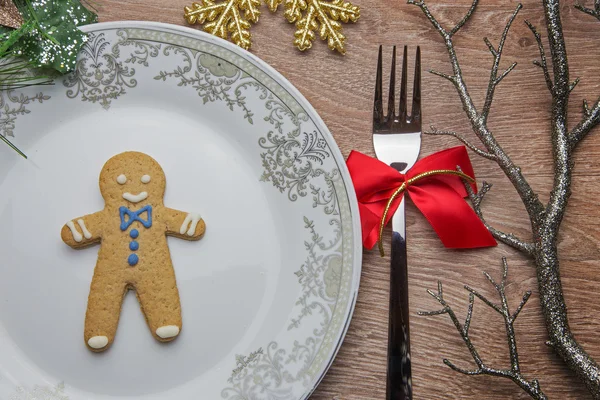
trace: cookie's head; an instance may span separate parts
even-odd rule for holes
[[[113,157],[106,162],[100,174],[99,184],[101,193],[106,203],[116,202],[122,204],[124,199],[130,205],[140,203],[140,205],[149,204],[162,204],[166,183],[165,175],[160,165],[152,158],[144,153],[136,152],[124,152]]]

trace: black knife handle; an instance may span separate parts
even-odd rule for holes
[[[388,359],[386,400],[412,400],[412,382],[411,373],[408,294],[407,254],[406,241],[398,232],[392,232],[390,280],[389,324],[388,341]]]

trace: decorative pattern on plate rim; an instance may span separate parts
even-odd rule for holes
[[[191,35],[186,35],[181,32],[167,32],[163,30],[146,29],[138,28],[126,29],[129,39],[138,39],[172,44],[180,47],[212,54],[234,65],[259,82],[286,104],[294,114],[299,114],[304,113],[303,109],[293,97],[277,82],[269,75],[245,58],[221,46],[211,43],[207,41],[199,40],[197,36]],[[253,57],[249,52],[248,57]]]
[[[352,232],[348,198],[337,194],[345,191],[338,169],[327,171],[322,168],[325,160],[331,157],[327,143],[317,131],[304,132],[300,124],[307,119],[306,114],[296,115],[278,101],[267,102],[270,113],[265,118],[274,128],[259,140],[259,146],[265,150],[261,155],[264,170],[261,180],[270,183],[282,193],[286,193],[289,200],[293,202],[311,194],[313,208],[319,208],[330,217],[330,225],[335,227],[333,237],[325,238],[318,233],[318,229],[310,219],[304,218],[305,227],[310,233],[310,240],[306,241],[307,259],[296,274],[303,291],[296,304],[299,308],[298,315],[290,321],[289,330],[299,327],[305,317],[317,313],[322,316],[321,325],[323,329],[314,331],[313,335],[303,342],[295,341],[291,351],[281,348],[275,341],[268,344],[266,352],[261,359],[230,379],[231,386],[223,390],[222,397],[231,400],[285,398],[293,394],[283,383],[300,381],[307,385],[325,361],[325,356],[336,345],[334,332],[338,332],[344,319],[342,305],[349,301],[350,288],[352,273],[348,260],[352,258],[352,244],[348,245],[348,235],[343,242],[343,233]]]
[[[0,91],[0,135],[7,137],[14,137],[14,131],[17,118],[22,115],[28,114],[31,112],[25,106],[33,102],[43,103],[45,100],[49,100],[50,96],[45,95],[41,92],[38,93],[32,96],[27,96],[20,92],[11,90],[9,91]]]
[[[64,394],[65,387],[64,383],[60,383],[54,387],[49,387],[35,386],[30,389],[23,387],[18,387],[15,393],[9,397],[9,400],[69,400],[69,397]]]
[[[175,80],[180,87],[193,87],[202,99],[204,105],[209,102],[221,101],[232,111],[236,108],[242,109],[246,120],[252,124],[254,113],[247,107],[245,90],[253,89],[260,93],[260,99],[264,101],[269,95],[268,90],[234,65],[211,54],[195,51],[172,45],[164,48],[163,55],[177,54],[182,57],[182,63],[170,71],[161,70],[153,79],[164,81]]]
[[[85,57],[79,56],[76,64],[75,71],[67,75],[63,81],[64,85],[69,88],[66,96],[73,98],[81,97],[81,101],[88,101],[92,103],[98,102],[105,110],[109,109],[112,101],[125,94],[127,90],[137,86],[137,81],[133,78],[136,69],[126,64],[140,64],[148,68],[148,58],[158,56],[161,44],[155,45],[138,41],[128,40],[125,36],[108,51],[110,44],[106,39],[104,33],[90,33],[86,44],[82,47],[81,52]],[[122,46],[133,46],[134,49],[126,60],[120,60]]]

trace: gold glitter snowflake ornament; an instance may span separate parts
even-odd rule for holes
[[[284,15],[290,23],[295,23],[296,28],[294,44],[299,50],[304,51],[310,49],[318,31],[321,39],[326,40],[330,49],[345,55],[345,42],[346,38],[342,30],[342,23],[355,22],[360,18],[360,11],[359,7],[343,0],[265,0],[271,11],[276,12],[280,4],[284,4]],[[239,46],[247,50],[251,48],[251,37],[250,28],[252,23],[258,22],[260,13],[259,8],[262,0],[201,0],[184,9],[186,21],[190,24],[201,24],[206,32],[225,39],[229,38]]]
[[[294,44],[298,49],[302,51],[310,49],[316,36],[314,32],[318,29],[320,37],[328,42],[328,47],[332,50],[336,50],[342,54],[345,54],[345,36],[342,31],[342,26],[340,21],[345,23],[352,22],[356,22],[360,16],[360,8],[342,0],[265,0],[272,11],[277,11],[279,4],[284,3],[285,10],[284,14],[288,21],[296,24],[296,28]]]
[[[191,7],[184,7],[186,21],[190,24],[199,24],[204,25],[203,29],[207,32],[216,36],[226,39],[231,35],[231,40],[239,46],[247,50],[251,48],[251,40],[250,25],[258,21],[260,13],[259,8],[260,4],[260,0],[227,0],[219,2],[208,0],[200,0],[202,1],[193,3]]]

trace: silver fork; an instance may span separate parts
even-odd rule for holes
[[[373,117],[373,144],[377,158],[403,174],[414,165],[419,155],[421,142],[421,88],[420,47],[417,47],[415,65],[412,109],[410,117],[407,112],[407,47],[404,46],[403,63],[399,107],[397,115],[395,105],[395,85],[396,49],[394,45],[390,81],[387,116],[383,112],[382,89],[382,48],[380,45],[377,71]],[[390,284],[387,381],[386,388],[386,400],[412,399],[411,363],[410,356],[407,260],[404,200],[403,200],[392,218],[392,234]]]

